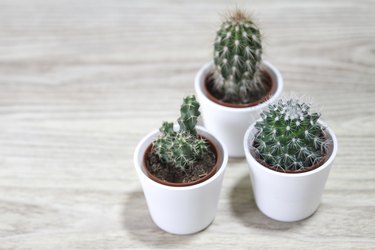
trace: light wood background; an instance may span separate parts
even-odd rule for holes
[[[146,249],[150,248],[177,249],[232,249],[277,247],[301,249],[331,248],[375,248],[375,2],[370,0],[302,1],[193,1],[55,0],[0,0],[0,249]],[[276,222],[262,215],[255,206],[245,159],[230,160],[224,181],[216,219],[208,229],[198,234],[187,236],[172,236],[157,228],[150,219],[143,194],[132,161],[134,147],[144,135],[160,126],[163,120],[174,121],[177,116],[182,97],[194,93],[193,80],[198,68],[211,59],[214,34],[220,22],[220,14],[237,5],[248,9],[254,14],[264,33],[265,58],[281,69],[285,82],[285,93],[292,91],[311,96],[338,137],[339,149],[335,164],[330,174],[319,210],[309,219],[294,223]]]

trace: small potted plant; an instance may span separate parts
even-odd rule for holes
[[[319,120],[320,114],[310,111],[310,105],[305,103],[298,99],[289,99],[285,101],[281,100],[276,104],[269,105],[268,110],[263,111],[259,120],[250,126],[246,132],[243,143],[249,167],[253,190],[257,206],[264,214],[276,220],[283,221],[296,221],[301,220],[313,214],[319,206],[324,187],[337,151],[337,140],[335,134],[326,124]]]
[[[180,111],[181,115],[177,125],[165,121],[160,129],[156,130],[147,135],[137,146],[134,155],[134,161],[152,219],[161,229],[174,234],[189,234],[197,232],[207,227],[214,219],[228,157],[225,147],[212,135],[201,127],[196,126],[199,113],[199,105],[194,96],[184,98]]]
[[[273,102],[280,96],[283,85],[282,77],[279,71],[270,63],[262,60],[262,38],[259,29],[246,12],[238,9],[230,13],[217,32],[216,39],[214,45],[214,60],[201,68],[197,74],[195,80],[195,88],[197,95],[202,107],[202,115],[204,124],[206,128],[226,145],[228,149],[229,156],[240,157],[244,157],[244,151],[242,146],[242,142],[245,131],[252,122],[259,118],[259,113],[269,104]]]

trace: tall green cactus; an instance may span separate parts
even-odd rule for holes
[[[241,103],[245,104],[260,98],[265,94],[265,88],[261,80],[261,76],[260,67],[262,59],[262,52],[261,35],[259,30],[246,12],[237,9],[231,13],[227,19],[222,24],[220,28],[217,32],[214,48],[214,62],[215,66],[214,81],[215,87],[223,96],[222,100],[226,102],[235,103]]]
[[[193,166],[196,161],[200,159],[203,154],[208,151],[208,143],[202,138],[197,137],[197,133],[196,128],[197,120],[200,114],[199,109],[199,104],[196,100],[195,96],[190,96],[183,99],[183,103],[180,109],[180,117],[177,119],[180,127],[178,131],[174,131],[172,122],[164,122],[161,128],[159,137],[154,141],[153,145],[155,152],[160,160],[168,164],[171,164],[182,169]]]
[[[271,166],[282,169],[295,171],[302,170],[320,161],[327,151],[328,139],[323,137],[324,129],[318,122],[320,114],[316,113],[310,113],[310,106],[297,99],[290,99],[286,101],[281,100],[276,104],[269,105],[269,109],[261,113],[261,120],[257,122],[255,126],[259,132],[255,135],[254,146],[256,151],[259,155],[261,159]]]

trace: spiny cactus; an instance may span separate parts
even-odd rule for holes
[[[261,73],[259,68],[262,60],[262,52],[261,35],[259,30],[246,12],[237,9],[231,13],[227,19],[222,24],[220,28],[217,32],[214,48],[214,62],[215,66],[214,81],[215,86],[218,91],[222,92],[223,97],[223,101],[234,103],[243,103],[245,104],[260,98],[265,94],[265,88],[261,80]]]
[[[317,122],[320,116],[320,113],[310,113],[310,105],[307,104],[297,99],[290,99],[286,101],[281,100],[276,104],[269,105],[269,109],[261,113],[261,120],[257,122],[255,126],[258,131],[255,136],[254,145],[256,151],[262,160],[269,165],[281,169],[295,171],[301,170],[314,164],[319,162],[327,151],[328,140],[324,136],[324,128]]]
[[[208,143],[202,138],[197,137],[197,133],[196,128],[197,120],[200,114],[199,110],[199,104],[196,100],[195,96],[190,96],[183,99],[183,103],[180,109],[180,116],[178,120],[180,127],[178,131],[174,131],[173,127],[173,123],[168,122],[164,122],[160,130],[160,136],[154,141],[153,146],[157,155],[158,155],[159,159],[168,164],[172,164],[177,167],[183,169],[190,167],[208,150]]]

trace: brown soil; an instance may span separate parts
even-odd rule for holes
[[[262,81],[265,87],[263,91],[259,93],[251,93],[252,95],[248,97],[251,101],[248,103],[243,104],[239,103],[222,101],[224,94],[216,89],[215,89],[214,85],[214,81],[213,74],[208,74],[205,80],[206,94],[209,99],[221,105],[230,107],[241,108],[249,107],[254,106],[263,102],[269,99],[276,90],[276,83],[272,81],[271,77],[266,71],[262,71]]]
[[[210,143],[208,152],[199,160],[197,161],[195,165],[189,168],[183,169],[178,168],[171,164],[166,164],[160,160],[153,150],[152,145],[150,145],[146,152],[145,157],[145,165],[148,172],[150,178],[160,183],[173,186],[184,186],[196,184],[207,179],[211,176],[216,172],[217,164],[216,148]]]

